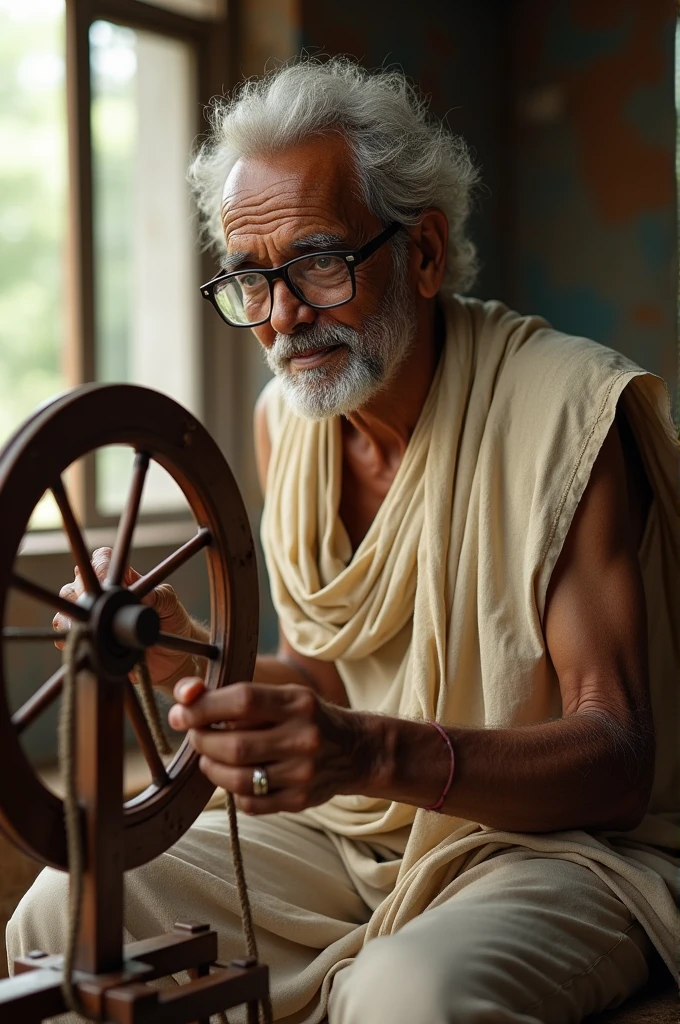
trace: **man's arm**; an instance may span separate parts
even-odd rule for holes
[[[559,680],[564,718],[543,724],[511,729],[448,729],[456,755],[456,773],[443,811],[515,831],[542,831],[575,827],[630,829],[640,820],[648,800],[653,776],[654,738],[647,675],[646,622],[644,596],[636,548],[629,520],[624,462],[617,432],[613,426],[601,450],[552,577],[547,598],[544,626],[548,651]],[[393,752],[385,767],[389,784],[380,789],[418,803],[436,799],[436,787],[424,794],[422,780],[429,759],[438,757],[442,788],[447,777],[448,757],[439,736],[420,746],[421,726],[378,722],[375,726],[387,729],[387,740],[377,744]]]
[[[647,676],[644,598],[634,540],[631,534],[623,459],[616,428],[612,428],[596,463],[551,580],[544,622],[547,647],[558,677],[563,699],[563,718],[542,724],[504,729],[446,727],[456,755],[456,772],[442,812],[510,831],[550,831],[574,828],[630,829],[644,814],[653,778],[654,743]],[[449,775],[449,754],[441,736],[428,724],[354,711],[326,703],[306,685],[238,685],[195,698],[179,689],[170,717],[174,728],[191,728],[191,741],[202,756],[201,767],[211,780],[237,794],[238,807],[252,814],[298,809],[323,802],[336,794],[362,794],[426,807],[436,802]],[[252,796],[252,766],[266,762],[271,785],[268,796]],[[225,720],[232,724],[228,732],[211,732],[209,725]]]

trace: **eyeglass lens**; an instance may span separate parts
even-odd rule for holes
[[[350,300],[352,296],[352,281],[349,269],[343,257],[318,254],[295,262],[288,269],[290,279],[300,294],[309,305],[322,308],[337,305]],[[214,294],[217,305],[227,320],[238,325],[256,324],[267,320],[271,312],[271,295],[269,283],[263,275],[255,271],[245,271],[215,285]]]

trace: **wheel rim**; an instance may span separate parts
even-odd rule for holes
[[[86,454],[109,444],[127,445],[148,454],[168,472],[182,490],[200,530],[209,530],[212,540],[206,548],[211,611],[211,642],[221,649],[221,657],[210,662],[205,682],[209,689],[252,678],[257,647],[258,595],[255,555],[247,515],[233,477],[215,442],[193,416],[172,400],[156,392],[131,385],[86,385],[58,398],[38,412],[17,432],[0,457],[0,522],[4,523],[0,552],[0,612],[3,624],[15,558],[32,511],[45,490],[59,480],[68,466]],[[28,853],[57,868],[67,869],[62,801],[42,783],[24,753],[8,707],[4,656],[0,662],[0,743],[4,770],[0,779],[0,826]],[[169,783],[159,788],[154,783],[124,806],[126,870],[158,856],[177,841],[199,814],[214,788],[198,769],[198,758],[185,741],[168,768]]]

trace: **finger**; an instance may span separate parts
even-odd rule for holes
[[[310,762],[299,759],[285,762],[267,765],[266,770],[269,790],[267,796],[271,796],[289,790],[298,790],[300,795],[306,794],[308,799],[307,789],[312,776],[312,770]],[[199,763],[200,770],[216,785],[238,796],[254,798],[253,785],[253,768],[238,768],[224,765],[205,756],[201,756]],[[255,797],[258,802],[267,798],[262,796]]]
[[[250,796],[236,795],[234,798],[236,809],[250,816],[273,814],[282,812],[297,813],[321,801],[310,800],[309,795],[304,791],[293,789],[285,789],[278,792],[264,796]]]
[[[72,620],[62,613],[56,613],[53,618],[52,623],[53,629],[61,631],[69,630],[72,625]],[[74,584],[68,584],[61,588],[59,592],[59,596],[66,600],[76,603],[79,596],[77,592]],[[59,649],[63,649],[63,643],[55,643]]]
[[[314,756],[320,745],[318,730],[313,725],[292,729],[286,723],[268,729],[227,731],[210,729],[192,729],[186,734],[194,749],[215,761],[231,767],[246,766],[255,766],[270,762],[281,762],[291,759]]]
[[[131,566],[127,566],[125,570],[122,583],[123,586],[128,587],[139,579],[141,578],[141,574],[135,570]]]
[[[175,686],[173,690],[173,695],[178,704],[187,706],[192,704],[200,696],[206,691],[204,680],[200,677],[186,677],[180,680]]]
[[[71,619],[61,613],[57,613],[52,620],[52,625],[53,629],[61,631],[70,629],[72,624]]]
[[[112,556],[112,547],[102,547],[95,550],[92,554],[91,560],[92,566],[100,583],[104,583],[107,577]],[[124,586],[128,587],[140,577],[139,573],[135,571],[132,567],[128,566],[125,570],[122,582]]]
[[[173,707],[171,723],[175,729],[201,728],[230,721],[247,722],[251,725],[258,724],[273,724],[284,720],[295,712],[295,695],[290,692],[300,690],[304,692],[304,688],[252,683],[236,683],[222,689],[206,691],[188,708],[178,704]]]
[[[93,568],[96,576],[100,583],[105,582],[107,576],[112,554],[112,547],[102,547],[97,549],[92,553],[91,562]]]
[[[151,600],[160,618],[164,618],[177,612],[180,603],[172,586],[168,584],[159,584],[148,596]],[[189,618],[187,614],[187,622]]]
[[[83,579],[79,571],[78,567],[74,567],[74,580],[72,584],[69,584],[61,590],[71,592],[63,595],[69,600],[76,601],[85,593],[86,589]]]

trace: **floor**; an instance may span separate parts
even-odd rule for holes
[[[588,1018],[584,1024],[680,1024],[680,1003],[677,992],[670,976],[666,974],[662,978],[654,979],[640,995],[633,997],[618,1010]]]

